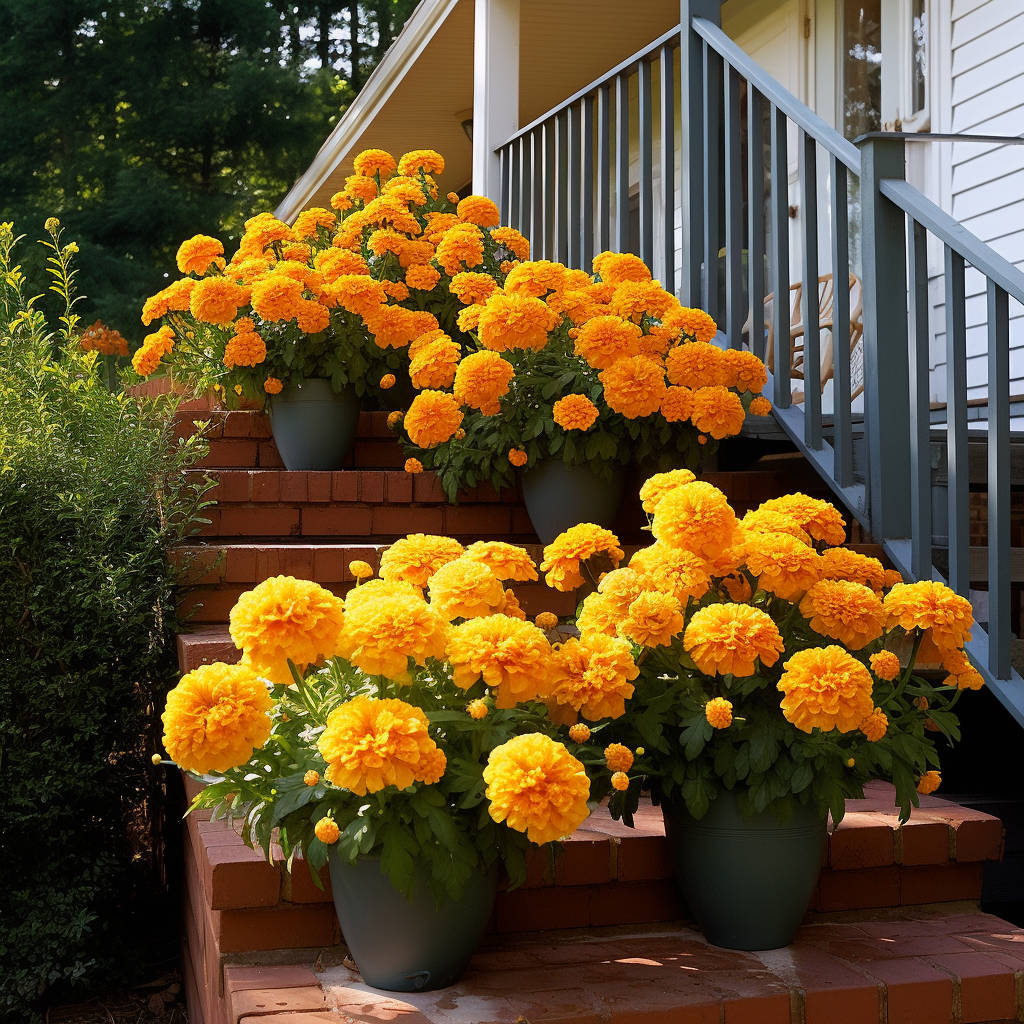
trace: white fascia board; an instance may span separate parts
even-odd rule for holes
[[[389,99],[396,83],[400,82],[417,61],[423,50],[460,0],[421,0],[411,17],[322,146],[311,164],[289,191],[275,211],[277,218],[290,223],[334,170],[338,163]]]

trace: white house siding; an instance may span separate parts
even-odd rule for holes
[[[1019,0],[944,0],[951,12],[949,53],[937,54],[938,71],[949,75],[949,108],[938,112],[941,130],[967,134],[1024,136],[1024,8]],[[1008,260],[1024,269],[1024,147],[971,143],[942,144],[950,149],[942,161],[944,182],[942,204],[952,216]],[[969,399],[981,399],[987,395],[987,338],[985,284],[981,274],[967,270],[967,338]],[[933,332],[931,388],[933,401],[945,402],[947,373],[944,287],[941,248],[935,246],[930,258]],[[1011,300],[1010,355],[1011,395],[1024,394],[1024,308]]]

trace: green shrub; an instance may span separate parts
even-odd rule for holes
[[[54,331],[36,309],[12,254],[16,241],[11,224],[0,224],[0,770],[0,1018],[29,1021],[44,1001],[74,990],[124,979],[133,970],[143,969],[166,922],[160,918],[162,857],[157,826],[163,799],[163,772],[151,764],[159,733],[158,711],[175,672],[174,576],[167,547],[187,535],[202,503],[203,485],[184,486],[182,471],[203,454],[201,441],[174,442],[170,402],[139,401],[104,384],[95,354],[77,351],[71,262],[77,247],[61,244],[58,222],[48,221],[50,286],[65,309]]]

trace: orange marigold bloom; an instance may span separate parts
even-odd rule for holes
[[[545,572],[548,585],[560,591],[572,590],[583,584],[583,577],[580,572],[581,563],[599,554],[606,554],[615,568],[619,564],[624,555],[616,535],[603,527],[588,523],[582,523],[573,526],[559,535],[553,542],[544,548],[541,570]]]
[[[461,272],[456,274],[452,279],[449,286],[449,291],[453,294],[465,305],[485,302],[497,289],[497,282],[487,273]]]
[[[519,260],[528,260],[530,253],[530,242],[517,230],[510,227],[498,227],[491,232],[493,241],[510,252]]]
[[[564,397],[555,402],[552,409],[554,422],[565,430],[589,430],[598,417],[599,411],[592,401],[585,395],[579,394],[572,394]]]
[[[683,422],[691,418],[694,410],[693,392],[686,387],[673,385],[667,388],[660,407],[661,414],[667,422]]]
[[[435,390],[423,390],[415,397],[404,419],[404,426],[412,442],[419,448],[429,448],[449,440],[462,423],[463,414],[455,398],[450,394]]]
[[[610,368],[600,371],[600,379],[604,389],[605,401],[612,410],[632,419],[650,415],[658,411],[665,396],[666,390],[662,366],[652,358],[644,356],[619,358]]]
[[[422,589],[427,586],[430,578],[442,566],[462,555],[464,548],[459,542],[449,537],[421,534],[410,534],[389,546],[382,555],[379,570],[381,579],[390,582],[403,582]]]
[[[296,321],[300,330],[307,334],[316,334],[326,330],[330,321],[330,310],[326,307],[317,302],[309,301],[303,301],[296,312]]]
[[[364,315],[365,322],[378,348],[404,348],[423,331],[414,311],[398,306],[383,306]]]
[[[901,670],[900,658],[892,652],[884,650],[870,656],[869,661],[872,670],[878,678],[884,681],[893,681],[899,674]]]
[[[766,386],[767,378],[765,365],[754,353],[740,349],[729,349],[724,351],[722,356],[726,378],[724,382],[727,387],[733,387],[742,392],[758,393]]]
[[[396,384],[396,376],[392,373],[387,373],[380,378],[379,387],[383,390],[390,390]]]
[[[614,790],[623,792],[629,789],[629,777],[625,772],[617,771],[612,774],[610,782]]]
[[[739,536],[739,527],[734,513],[720,489],[704,481],[695,481],[689,484],[672,488],[658,502],[654,512],[652,530],[654,537],[672,547],[683,548],[707,558],[716,558],[735,544]]]
[[[328,284],[327,292],[331,299],[344,309],[352,313],[367,316],[379,310],[386,301],[387,297],[383,284],[362,273],[341,273]]]
[[[756,670],[755,661],[759,660],[766,667],[773,666],[785,649],[777,626],[770,616],[759,609],[740,604],[716,604],[700,609],[692,616],[684,634],[684,647],[700,671],[707,675],[734,675],[742,677],[753,675]]]
[[[811,629],[822,635],[836,640],[852,650],[859,650],[882,635],[885,615],[881,600],[873,590],[858,583],[842,580],[821,580],[810,587],[800,603],[800,612],[809,621]],[[871,659],[872,669],[879,655],[873,655]],[[896,660],[897,672],[900,664],[893,654],[889,656]]]
[[[473,407],[488,415],[498,412],[501,398],[508,393],[510,383],[514,375],[514,370],[511,364],[496,352],[484,351],[469,354],[460,361],[456,369],[454,381],[454,394],[460,403]]]
[[[557,840],[574,832],[589,815],[588,802],[590,786],[584,766],[561,744],[538,732],[515,737],[491,751],[483,774],[491,818],[527,835],[530,841],[538,845]]]
[[[468,620],[454,627],[447,645],[446,655],[451,665],[453,682],[462,689],[469,689],[482,677],[485,684],[494,692],[497,708],[506,709],[544,694],[548,688],[552,651],[546,635],[534,625],[502,613],[498,613]]]
[[[416,782],[436,783],[446,768],[445,756],[429,735],[429,722],[421,709],[398,699],[377,699],[360,695],[335,709],[328,717],[326,727],[317,740],[318,749],[328,765],[325,776],[332,784],[361,796],[394,786],[401,791]]]
[[[142,346],[132,355],[132,365],[136,372],[142,376],[148,376],[156,370],[162,357],[170,353],[174,346],[174,335],[172,329],[165,325],[144,338]]]
[[[673,347],[668,353],[665,363],[669,381],[673,384],[687,387],[694,390],[704,387],[724,385],[728,377],[722,350],[709,343],[699,341],[686,343]]]
[[[191,293],[197,283],[195,279],[189,277],[174,282],[147,300],[142,311],[141,321],[146,327],[171,310],[182,310],[189,309]]]
[[[710,342],[717,334],[718,330],[717,325],[713,318],[703,310],[696,308],[682,307],[671,312],[672,325],[699,343],[704,342]]]
[[[511,294],[497,291],[487,299],[479,318],[478,329],[480,342],[485,348],[495,352],[502,352],[514,349],[526,349],[541,350],[547,345],[549,332],[556,326],[557,318],[543,301],[535,297]]]
[[[858,729],[873,709],[871,676],[863,664],[838,645],[797,651],[785,664],[783,673],[777,685],[784,696],[781,706],[785,717],[799,729],[808,733],[817,728],[827,732],[836,729],[843,733]]]
[[[540,628],[546,631],[554,630],[559,625],[559,618],[555,613],[549,612],[542,612],[537,614],[534,619],[534,623]]]
[[[262,338],[254,332],[242,332],[233,336],[226,345],[223,360],[224,366],[230,369],[236,366],[252,367],[260,364],[266,359],[267,351],[266,345]]]
[[[489,710],[485,701],[478,698],[469,702],[466,709],[470,716],[475,720],[480,720],[486,717]]]
[[[332,248],[317,253],[313,261],[314,268],[320,273],[325,283],[331,283],[343,275],[351,275],[364,276],[370,274],[365,259],[359,254],[344,249]]]
[[[763,502],[758,509],[780,512],[795,520],[816,541],[821,541],[830,545],[839,545],[845,541],[845,521],[837,509],[828,502],[798,492]]]
[[[533,560],[525,549],[520,546],[500,541],[475,541],[467,547],[464,554],[464,558],[485,564],[501,581],[529,581],[538,579],[537,569]]]
[[[928,795],[936,791],[941,786],[941,775],[938,771],[932,770],[925,773],[919,781],[917,788],[918,793],[924,795]]]
[[[766,533],[758,535],[757,543],[750,546],[746,560],[746,565],[751,574],[758,578],[759,587],[786,600],[794,601],[819,580],[819,556],[813,549],[790,535],[781,533],[775,534]]]
[[[304,784],[308,786],[314,786],[319,782],[320,778],[319,772],[311,769],[306,771],[304,774],[303,779]]]
[[[456,214],[464,221],[472,223],[485,228],[498,226],[500,219],[499,209],[494,202],[485,196],[471,195],[458,202]]]
[[[434,150],[426,149],[409,151],[400,158],[398,165],[398,172],[402,175],[414,176],[418,173],[437,175],[443,173],[445,165],[444,158]]]
[[[725,729],[731,725],[733,720],[733,704],[728,700],[721,697],[715,697],[707,702],[704,709],[707,722],[715,729]]]
[[[608,304],[612,313],[640,324],[644,315],[660,321],[669,312],[679,309],[678,300],[663,289],[657,281],[627,281],[616,285]]]
[[[340,830],[334,820],[329,817],[322,817],[316,823],[314,827],[314,832],[315,836],[318,840],[326,845],[331,845],[337,842],[340,837]]]
[[[740,398],[733,392],[722,386],[716,385],[699,388],[693,392],[691,418],[696,427],[717,440],[739,434],[745,419],[745,412]]]
[[[583,723],[577,723],[569,727],[568,731],[569,739],[576,743],[584,743],[588,741],[591,735],[591,731],[589,727]]]
[[[246,221],[244,225],[244,233],[239,246],[239,252],[247,255],[262,256],[267,248],[276,242],[291,241],[293,237],[290,227],[278,219],[272,213],[263,212]]]
[[[527,617],[525,612],[522,608],[517,597],[512,589],[509,588],[504,590],[504,603],[498,610],[504,614],[519,620],[525,621]]]
[[[811,537],[798,523],[795,519],[782,513],[762,508],[748,511],[741,521],[743,528],[750,533],[762,534],[767,533],[784,533],[796,538],[805,544],[811,545],[812,541]]]
[[[507,456],[509,462],[515,467],[519,468],[525,465],[528,461],[528,456],[524,449],[518,448],[509,449]]]
[[[382,178],[392,175],[398,166],[394,157],[386,151],[379,149],[368,149],[361,152],[354,158],[353,165],[356,174],[368,177],[372,177],[379,173]]]
[[[641,487],[639,494],[641,499],[644,511],[653,514],[662,498],[670,491],[676,488],[693,482],[696,478],[692,471],[682,468],[655,474],[648,478]]]
[[[417,474],[423,472],[424,468],[422,462],[414,457],[410,457],[404,462],[404,471],[411,474]]]
[[[771,402],[765,397],[758,395],[751,402],[749,408],[750,415],[765,416],[770,414],[772,410]]]
[[[330,210],[318,207],[313,207],[300,212],[295,221],[292,230],[296,239],[315,238],[319,228],[323,227],[329,231],[333,229],[337,223],[337,215]],[[308,260],[308,249],[306,256]]]
[[[860,730],[869,742],[876,742],[883,738],[887,731],[889,722],[887,717],[881,708],[874,707],[871,712],[860,725]]]
[[[265,381],[263,386],[266,393],[270,395],[280,394],[283,389],[283,384],[281,380],[275,377],[268,377]]]
[[[432,290],[441,278],[440,272],[429,263],[411,265],[406,272],[405,283],[411,289],[426,291]]]
[[[445,335],[417,350],[410,360],[409,373],[412,384],[416,389],[433,388],[443,388],[451,386],[454,381],[461,354],[461,347]]]
[[[621,743],[612,743],[605,747],[604,753],[606,766],[613,771],[628,772],[634,763],[634,756],[632,751]]]
[[[480,316],[483,310],[483,304],[473,304],[460,311],[456,319],[457,326],[463,332],[468,333],[477,329]]]
[[[581,325],[574,340],[574,353],[584,358],[593,368],[606,369],[612,366],[618,359],[639,354],[641,331],[637,325],[620,317],[608,315],[596,315]]]
[[[973,610],[969,601],[957,594],[944,584],[927,580],[908,584],[904,583],[895,585],[884,598],[884,606],[888,616],[887,624],[889,628],[897,625],[908,631],[916,629],[929,629],[932,640],[941,648],[960,648],[970,637],[970,629],[973,623]]]
[[[251,298],[253,308],[263,320],[273,322],[287,321],[295,318],[305,301],[303,282],[283,273],[272,273],[254,283]]]
[[[197,320],[211,324],[226,324],[234,320],[239,307],[249,302],[249,290],[223,277],[212,277],[198,281],[190,293],[189,308],[192,314]]]
[[[894,569],[885,569],[883,579],[883,585],[884,589],[888,589],[903,581],[901,573]]]
[[[826,579],[842,579],[860,583],[876,591],[881,590],[884,577],[884,570],[879,560],[845,548],[827,548],[821,554],[821,578]]]
[[[684,622],[679,600],[671,594],[654,591],[645,591],[630,603],[626,617],[618,623],[617,632],[641,646],[650,647],[671,645],[673,638],[683,630]]]
[[[176,254],[176,264],[181,273],[203,275],[224,253],[223,244],[218,240],[210,236],[198,234],[180,244]]]
[[[605,251],[595,256],[592,262],[592,268],[595,274],[600,276],[603,282],[617,284],[627,281],[651,281],[651,272],[644,262],[635,254]]]
[[[567,268],[562,264],[546,260],[537,260],[520,264],[509,271],[506,278],[504,289],[507,294],[515,294],[539,298],[544,298],[553,292],[561,292],[566,278]]]
[[[256,749],[263,746],[270,734],[272,701],[263,682],[246,666],[214,663],[201,666],[186,674],[169,693],[162,719],[164,729],[163,744],[167,752],[184,770],[199,774],[225,771],[245,763]]]
[[[684,549],[670,547],[659,541],[636,552],[630,560],[630,567],[638,571],[648,584],[663,592],[672,594],[682,605],[690,598],[699,599],[706,594],[710,586],[710,578],[707,565],[700,556]]]
[[[442,565],[431,577],[428,583],[430,602],[445,619],[467,618],[488,615],[500,610],[505,602],[505,592],[502,583],[486,565],[480,562],[461,557]]]
[[[483,237],[479,228],[470,224],[460,224],[447,230],[437,244],[436,255],[437,261],[449,277],[453,277],[461,271],[474,269],[483,263],[484,251]]]

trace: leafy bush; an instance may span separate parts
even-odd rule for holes
[[[167,547],[187,534],[202,501],[203,485],[184,485],[182,472],[203,453],[201,441],[173,442],[169,402],[141,402],[103,384],[96,354],[79,350],[73,292],[75,244],[61,245],[59,224],[51,219],[48,266],[63,313],[54,331],[27,296],[27,283],[13,260],[13,225],[0,223],[0,647],[0,862],[5,867],[0,909],[0,1018],[29,1021],[44,999],[76,987],[106,982],[144,964],[162,925],[151,913],[160,903],[161,849],[155,824],[163,801],[161,772],[150,763],[158,735],[156,711],[175,672],[174,576]]]

